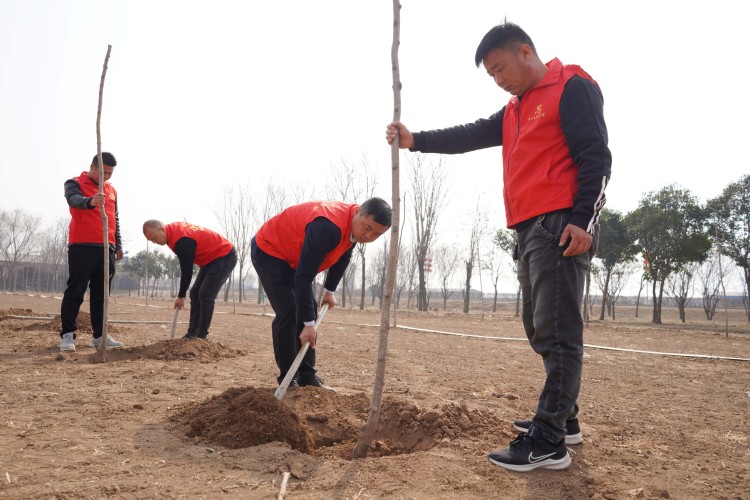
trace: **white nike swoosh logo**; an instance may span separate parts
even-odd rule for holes
[[[530,463],[535,463],[550,457],[554,455],[554,452],[549,454],[538,457],[534,457],[532,451],[529,455],[528,459]]]

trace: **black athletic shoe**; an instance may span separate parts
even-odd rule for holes
[[[206,340],[208,334],[200,334],[193,332],[189,331],[186,335],[181,338],[191,340],[197,339],[201,339]]]
[[[578,419],[574,419],[566,421],[567,434],[565,438],[565,445],[571,445],[580,444],[583,440],[583,439],[579,424]],[[527,433],[533,422],[532,420],[514,420],[513,425],[514,429],[524,433]]]
[[[572,462],[563,439],[557,444],[551,444],[542,438],[540,434],[532,428],[532,432],[520,434],[513,440],[508,448],[490,452],[487,457],[491,463],[516,472],[527,472],[539,468],[559,470],[568,468]]]
[[[335,389],[329,386],[325,385],[321,379],[315,375],[314,376],[299,379],[299,386],[302,387],[309,386],[318,387],[329,391],[334,393],[338,392]]]
[[[296,376],[292,378],[287,387],[289,389],[295,388],[299,388],[300,387],[299,380],[297,376]],[[278,378],[277,376],[277,384],[280,385],[283,381],[284,377],[279,376]]]

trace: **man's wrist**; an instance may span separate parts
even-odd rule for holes
[[[304,321],[304,326],[309,327],[309,326],[313,326],[315,325],[315,321]]]
[[[335,295],[335,291],[327,290],[329,289],[323,289],[325,290],[325,294]]]

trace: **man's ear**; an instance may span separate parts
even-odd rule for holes
[[[522,44],[519,48],[519,53],[521,57],[524,61],[526,61],[530,60],[533,55],[533,52],[531,48],[528,44]]]

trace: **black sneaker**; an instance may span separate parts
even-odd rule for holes
[[[578,418],[566,421],[567,434],[565,438],[565,445],[571,445],[580,444],[583,440],[583,439],[578,420]],[[532,420],[514,420],[513,425],[514,429],[524,433],[527,433],[533,422]]]
[[[338,392],[335,389],[329,386],[325,385],[321,379],[315,375],[304,378],[300,378],[298,383],[300,387],[310,386],[314,387],[318,387],[329,391],[334,393]]]
[[[188,333],[181,338],[191,340],[197,339],[201,339],[206,340],[208,334],[201,334],[194,332],[188,331]]]
[[[516,472],[527,472],[539,468],[559,470],[568,468],[572,462],[563,439],[557,444],[551,444],[545,440],[536,431],[520,434],[511,442],[509,448],[493,451],[488,454],[488,458],[491,463]]]

